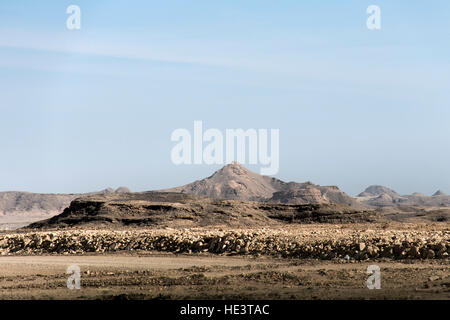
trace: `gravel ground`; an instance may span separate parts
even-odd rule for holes
[[[450,299],[450,288],[449,265],[445,260],[425,260],[412,263],[404,261],[351,262],[334,262],[311,259],[290,259],[266,257],[222,256],[207,254],[180,255],[155,253],[145,255],[117,253],[87,256],[14,256],[0,257],[0,299],[233,299],[237,300],[254,299],[444,299]],[[381,273],[381,288],[377,290],[368,290],[366,283],[368,266],[373,264],[379,265]],[[80,269],[80,289],[68,290],[67,285],[68,275],[65,270],[72,265],[78,265]]]

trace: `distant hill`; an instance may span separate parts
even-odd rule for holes
[[[433,196],[427,196],[421,193],[416,192],[411,195],[401,195],[389,188],[377,185],[374,185],[369,187],[357,197],[360,202],[367,205],[380,207],[395,206],[412,206],[435,207],[445,207],[450,206],[450,197],[441,191],[437,191]]]
[[[43,194],[14,191],[10,191],[8,192],[0,192],[0,216],[23,215],[33,216],[36,215],[48,215],[60,213],[65,208],[69,205],[71,201],[82,195],[79,194]]]
[[[234,162],[217,171],[210,177],[179,187],[163,190],[167,192],[177,192],[197,195],[219,199],[266,202],[275,203],[304,204],[328,204],[332,203],[343,204],[358,204],[355,200],[334,186],[322,186],[316,185],[310,182],[301,183],[291,182],[288,183],[275,178],[260,175],[249,170],[238,163]]]
[[[57,215],[67,208],[74,199],[89,195],[111,194],[129,192],[129,189],[122,187],[116,190],[109,188],[101,191],[83,194],[45,194],[17,191],[0,192],[0,230],[14,228],[16,225],[21,226],[31,222]]]
[[[399,195],[398,193],[391,189],[383,186],[377,185],[372,185],[365,189],[365,191],[359,194],[358,197],[372,197],[376,196],[387,195],[391,197],[398,197]]]

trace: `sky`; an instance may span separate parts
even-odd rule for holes
[[[50,1],[2,0],[0,6],[0,191],[15,190],[48,193],[71,193],[88,192],[111,187],[127,186],[133,191],[154,190],[182,185],[211,175],[220,165],[175,165],[171,160],[171,133],[178,128],[193,130],[194,121],[201,120],[205,128],[230,129],[280,129],[280,166],[276,177],[286,181],[309,181],[323,185],[336,185],[353,196],[374,184],[385,185],[402,194],[417,192],[431,194],[440,189],[450,194],[450,2],[446,0],[424,1],[344,0],[340,1],[256,0],[187,0],[149,1],[64,0]],[[366,25],[368,5],[378,5],[381,10],[381,30],[369,30]],[[81,11],[81,29],[68,30],[66,8],[77,4]],[[248,165],[251,170],[258,171],[258,166]]]

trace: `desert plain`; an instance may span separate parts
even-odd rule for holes
[[[253,228],[240,230],[199,228],[195,229],[86,230],[31,232],[0,235],[2,247],[0,261],[0,299],[235,299],[239,300],[270,299],[450,299],[450,287],[448,247],[450,232],[443,224],[413,224],[396,223],[390,226],[379,224],[337,225],[300,225],[267,229]],[[377,265],[381,272],[381,288],[372,290],[367,288],[367,267]],[[67,268],[73,265],[80,267],[80,289],[67,289]]]

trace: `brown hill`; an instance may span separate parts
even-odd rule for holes
[[[234,162],[217,171],[211,176],[202,180],[199,180],[184,186],[163,190],[161,191],[193,194],[218,199],[253,201],[276,203],[297,204],[329,204],[333,203],[358,205],[355,200],[334,186],[322,186],[316,185],[310,182],[302,183],[290,182],[288,183],[275,178],[260,175],[249,170],[238,163]]]

